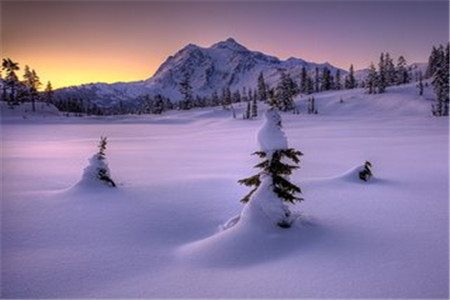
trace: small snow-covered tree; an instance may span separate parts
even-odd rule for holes
[[[371,168],[372,170],[372,164],[368,161],[366,161],[364,165],[362,170],[358,172],[359,176],[359,180],[360,179],[364,181],[368,181],[373,175]]]
[[[237,181],[241,184],[252,187],[251,191],[241,199],[241,202],[258,206],[265,214],[270,219],[279,226],[283,228],[289,228],[295,220],[288,206],[304,199],[297,195],[301,193],[301,189],[296,185],[289,181],[289,177],[295,169],[299,168],[300,157],[302,153],[296,149],[288,147],[287,139],[282,129],[282,119],[274,106],[266,111],[264,123],[257,136],[260,150],[253,153],[263,160],[254,167],[261,170],[253,176]],[[291,160],[292,164],[286,163]]]
[[[116,187],[115,182],[111,178],[110,171],[107,163],[106,156],[107,137],[101,137],[98,146],[98,152],[94,155],[93,155],[89,161],[89,165],[84,169],[83,177],[80,183],[83,184],[92,185],[98,183],[102,183],[107,186]]]

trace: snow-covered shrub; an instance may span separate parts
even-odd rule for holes
[[[257,174],[239,181],[239,183],[254,188],[240,201],[247,204],[247,209],[253,208],[260,209],[270,219],[279,226],[285,228],[289,228],[295,219],[288,206],[304,199],[296,195],[302,192],[300,188],[289,181],[289,175],[291,175],[292,171],[298,168],[299,158],[302,154],[300,151],[288,147],[287,139],[282,129],[282,122],[281,117],[275,108],[270,108],[265,114],[265,120],[262,127],[259,132],[257,138],[260,150],[253,153],[263,160],[254,167],[261,169]],[[294,164],[287,164],[288,159]]]
[[[110,171],[107,163],[105,151],[106,151],[107,137],[101,137],[98,147],[99,148],[98,152],[89,159],[89,165],[85,169],[82,177],[81,184],[94,184],[99,183],[111,187],[116,187],[115,182],[111,178]]]
[[[372,164],[368,161],[366,161],[363,168],[364,169],[359,172],[359,178],[364,181],[368,181],[373,175],[371,168],[372,168]]]

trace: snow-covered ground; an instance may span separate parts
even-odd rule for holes
[[[305,201],[296,206],[304,217],[288,230],[253,221],[221,232],[221,225],[241,211],[243,206],[239,201],[249,190],[236,182],[254,173],[253,165],[259,160],[250,154],[257,149],[256,134],[263,121],[232,119],[231,112],[216,108],[183,112],[171,112],[161,116],[90,117],[30,116],[25,119],[2,109],[2,298],[177,298],[284,298],[449,298],[448,119],[430,117],[429,88],[425,98],[415,96],[414,85],[388,89],[385,95],[367,96],[359,90],[316,94],[317,115],[305,115],[306,97],[298,98],[301,115],[282,114],[284,129],[290,146],[303,151],[301,167],[290,179],[302,188]],[[109,142],[106,152],[112,177],[119,188],[77,186],[90,157],[96,152],[99,136],[107,136]],[[367,160],[372,163],[375,177],[369,182],[360,182],[354,169]]]

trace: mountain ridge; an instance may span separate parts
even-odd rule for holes
[[[116,107],[125,103],[131,105],[139,99],[147,95],[153,97],[159,94],[175,102],[181,100],[182,96],[179,90],[179,84],[186,73],[190,77],[193,94],[198,96],[207,97],[216,92],[220,94],[223,88],[229,88],[233,91],[247,89],[255,89],[257,84],[257,76],[262,72],[267,83],[272,87],[276,84],[280,76],[281,72],[285,72],[298,81],[303,65],[310,73],[316,68],[322,69],[327,66],[333,74],[339,69],[343,77],[348,72],[327,63],[316,63],[306,61],[300,58],[292,57],[282,60],[275,56],[265,54],[261,52],[250,50],[231,37],[225,40],[215,43],[209,47],[202,47],[191,43],[182,48],[165,60],[151,77],[139,81],[108,83],[94,83],[62,88],[55,91],[56,97],[60,99],[79,98],[102,107]]]

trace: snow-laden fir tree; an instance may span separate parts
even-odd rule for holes
[[[289,181],[289,177],[295,169],[299,168],[301,152],[288,146],[287,139],[282,129],[282,120],[276,108],[272,107],[266,111],[263,125],[258,133],[257,138],[259,146],[259,150],[253,153],[258,156],[262,161],[254,167],[259,169],[258,173],[250,177],[240,180],[238,183],[251,187],[251,191],[241,199],[241,202],[246,203],[243,214],[248,210],[256,209],[263,212],[266,217],[275,224],[283,228],[287,228],[291,226],[295,219],[289,206],[303,200],[299,195],[302,191],[299,187]]]
[[[381,53],[380,58],[379,65],[379,77],[377,82],[378,92],[379,93],[384,93],[387,85],[387,73],[384,53]]]
[[[251,114],[251,118],[256,118],[258,115],[258,110],[257,101],[255,97],[252,101]]]
[[[359,178],[363,181],[368,181],[372,176],[373,178],[372,168],[372,164],[368,161],[366,161],[362,168],[362,170],[358,172]]]
[[[334,87],[336,90],[340,90],[342,89],[341,78],[340,71],[341,70],[337,69],[335,77],[335,83]]]
[[[407,64],[406,59],[402,56],[401,55],[398,59],[396,71],[396,85],[399,85],[409,83],[409,76],[407,68]]]
[[[257,87],[259,100],[264,101],[268,101],[267,88],[264,78],[263,73],[261,72],[258,77]]]
[[[289,75],[282,71],[280,81],[276,88],[277,106],[280,109],[284,111],[292,110],[294,107],[294,103],[293,98],[296,94],[297,88],[295,83]]]
[[[356,81],[354,75],[354,68],[352,64],[349,69],[349,74],[346,76],[345,81],[345,89],[351,89],[356,88]]]
[[[90,158],[89,164],[85,169],[81,180],[79,184],[84,185],[100,185],[112,187],[116,187],[115,183],[112,179],[107,161],[106,156],[107,137],[101,137],[98,146],[98,152]]]
[[[369,72],[366,81],[365,86],[369,94],[373,94],[377,93],[378,78],[379,78],[378,74],[375,67],[373,63],[372,62],[369,68]]]
[[[439,49],[439,54],[436,63],[435,70],[432,81],[433,86],[436,97],[436,102],[433,106],[432,111],[435,116],[449,116],[449,48],[448,44],[445,51],[442,45]]]
[[[190,81],[190,77],[188,73],[185,73],[183,78],[182,79],[179,84],[180,93],[183,95],[183,99],[180,103],[180,108],[186,110],[193,108],[193,104],[194,98],[192,93],[192,89]]]

